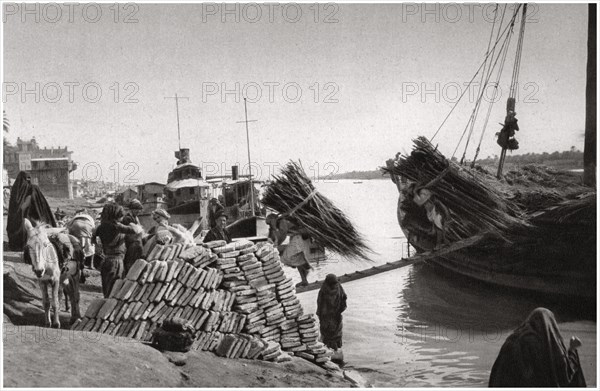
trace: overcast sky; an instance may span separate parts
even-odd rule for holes
[[[140,5],[106,4],[100,8],[62,5],[60,9],[31,4],[27,14],[21,4],[5,8],[3,103],[12,127],[9,139],[36,137],[41,146],[69,146],[80,167],[88,167],[87,177],[95,177],[93,166],[101,168],[104,178],[112,179],[118,166],[121,182],[126,174],[136,181],[164,181],[175,162],[173,152],[178,149],[175,101],[163,98],[176,94],[190,98],[180,102],[181,146],[190,148],[192,160],[214,174],[216,166],[229,168],[235,162],[247,163],[245,127],[240,121],[244,119],[243,93],[247,92],[249,119],[259,120],[249,124],[252,160],[262,167],[262,180],[274,164],[299,159],[313,174],[375,169],[399,151],[410,151],[412,138],[432,135],[450,110],[459,90],[469,81],[483,59],[492,27],[494,6],[415,5],[307,4],[297,7],[228,5],[232,13],[226,13],[223,4]],[[574,146],[583,151],[587,25],[587,4],[556,5],[532,4],[525,30],[517,111],[521,130],[517,136],[521,146],[519,153],[564,150]],[[502,96],[494,108],[482,145],[481,157],[500,153],[494,137],[503,119],[516,46],[516,35],[512,40],[500,88]],[[435,140],[449,157],[454,151],[475,102],[461,104]],[[482,129],[478,125],[467,157],[471,159]],[[140,167],[135,174],[128,161]],[[34,92],[23,95],[24,88]],[[84,175],[80,168],[75,177]]]

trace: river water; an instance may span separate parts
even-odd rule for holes
[[[523,293],[508,292],[454,276],[447,275],[426,265],[415,265],[343,284],[348,297],[348,308],[344,314],[344,350],[345,367],[360,373],[370,387],[486,387],[490,370],[504,340],[535,307],[544,306],[554,311],[565,340],[576,334],[582,341],[583,345],[579,352],[588,386],[596,386],[596,313],[572,313],[568,304]],[[347,214],[367,239],[373,250],[377,252],[372,261],[348,261],[333,257],[316,265],[308,281],[322,280],[327,273],[343,274],[399,259],[406,248],[405,240],[396,220],[397,191],[391,181],[373,180],[355,184],[351,181],[341,180],[333,183],[317,182],[317,188]],[[317,290],[298,295],[306,312],[316,312]],[[286,273],[299,282],[298,272],[286,267]]]

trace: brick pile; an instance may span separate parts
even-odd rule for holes
[[[176,317],[185,319],[197,331],[192,348],[213,352],[221,357],[240,358],[257,358],[277,362],[288,361],[294,355],[330,368],[331,351],[318,341],[318,328],[314,315],[304,314],[291,279],[283,271],[277,249],[267,243],[254,244],[246,239],[227,244],[221,240],[200,245],[156,245],[149,250],[148,260],[138,259],[123,279],[117,280],[108,298],[92,301],[81,322],[74,325],[73,329],[151,341],[153,333],[165,319]]]

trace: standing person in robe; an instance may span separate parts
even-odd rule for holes
[[[93,236],[92,240],[95,245],[98,238],[101,240],[104,259],[101,268],[102,289],[105,298],[108,298],[115,281],[123,276],[123,262],[126,251],[125,240],[125,235],[130,234],[138,234],[142,232],[140,227],[134,224],[126,225],[121,223],[124,216],[123,208],[119,205],[111,203],[105,205],[101,214],[101,222]]]
[[[342,313],[347,309],[347,297],[345,292],[338,280],[335,274],[328,274],[318,294],[317,303],[317,309],[316,313],[319,318],[320,326],[320,331],[323,343],[330,348],[337,352],[342,346]]]
[[[92,238],[95,227],[95,222],[93,218],[86,213],[85,209],[77,211],[73,219],[67,224],[68,232],[79,240],[84,254],[85,263],[89,263],[93,268],[93,257],[95,253],[95,247],[92,243]]]
[[[140,201],[134,198],[129,205],[130,212],[127,213],[123,219],[122,223],[125,225],[133,224],[139,226],[142,232],[135,234],[128,234],[125,238],[126,251],[124,259],[124,265],[123,275],[127,275],[130,268],[136,260],[143,257],[143,229],[139,220],[138,215],[141,211],[143,207]]]
[[[586,385],[579,359],[577,348],[581,346],[581,342],[575,337],[571,338],[568,350],[558,329],[557,323],[552,312],[544,308],[537,308],[531,312],[527,319],[506,339],[492,368],[489,381],[489,387],[585,387]]]
[[[47,201],[38,186],[31,183],[31,175],[22,170],[18,175],[11,189],[7,221],[7,234],[9,241],[9,248],[14,251],[22,251],[27,239],[27,234],[23,224],[25,218],[38,221],[49,224],[53,227],[57,227],[57,223],[53,213]]]
[[[205,243],[212,241],[219,240],[223,240],[229,243],[232,241],[231,237],[229,233],[226,228],[227,218],[223,210],[217,211],[216,222],[215,227],[210,230],[206,235],[203,241]]]
[[[217,214],[221,214],[224,209],[223,205],[216,198],[212,198],[209,202],[208,210],[208,214],[209,228],[213,229],[216,225]]]
[[[300,227],[289,217],[281,217],[271,213],[265,220],[270,227],[269,232],[269,240],[274,243],[281,255],[281,262],[290,267],[298,269],[302,281],[296,286],[304,286],[308,285],[307,277],[312,267],[308,261],[310,253],[310,239],[306,230]],[[283,244],[289,235],[290,238],[288,245]]]

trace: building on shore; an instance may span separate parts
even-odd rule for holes
[[[72,151],[69,151],[67,147],[49,148],[40,148],[34,136],[31,140],[23,140],[18,137],[16,145],[6,146],[4,150],[4,168],[7,170],[8,178],[15,179],[20,171],[27,171],[31,174],[32,182],[40,187],[42,191],[46,196],[73,199],[73,194],[72,181],[70,177],[70,173],[78,168],[76,163],[72,161]]]

